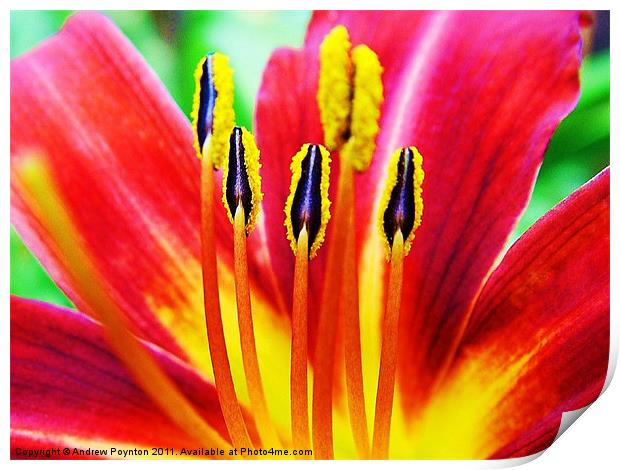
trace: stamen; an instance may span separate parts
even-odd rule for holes
[[[194,147],[198,158],[202,158],[204,151],[209,151],[213,166],[218,170],[221,166],[224,158],[228,152],[230,130],[234,127],[235,117],[233,106],[233,99],[234,87],[232,77],[233,73],[230,67],[228,57],[221,53],[217,52],[208,55],[199,62],[195,70],[195,91],[191,116],[194,133]],[[210,141],[209,145],[205,145],[208,139]]]
[[[308,313],[307,308],[308,296],[308,234],[305,224],[298,236],[294,278],[292,326],[291,365],[291,381],[290,385],[291,397],[291,416],[292,438],[294,447],[299,449],[310,448],[308,401],[308,382],[307,375],[308,353],[307,321]]]
[[[294,253],[296,253],[299,234],[305,225],[308,232],[309,256],[313,258],[324,241],[327,224],[330,218],[330,201],[328,195],[331,156],[323,146],[314,144],[304,144],[299,152],[294,156],[290,167],[292,172],[290,191],[285,207],[285,224],[287,231],[287,235]]]
[[[255,418],[255,422],[260,436],[263,447],[279,446],[279,442],[270,419],[262,382],[255,342],[248,273],[246,239],[246,220],[244,206],[239,199],[234,219],[234,262],[235,284],[238,320],[242,354],[248,392]]]
[[[295,278],[293,300],[291,375],[291,414],[293,441],[303,447],[309,443],[307,380],[307,307],[308,259],[313,257],[324,240],[327,223],[330,217],[328,193],[330,168],[330,154],[324,147],[314,144],[304,144],[301,149],[293,158],[291,168],[292,173],[290,191],[285,208],[285,224],[292,249],[296,255]],[[317,457],[321,458],[320,446],[314,438],[314,445]]]
[[[31,204],[41,215],[40,220],[50,221],[44,224],[58,248],[59,252],[63,253],[65,264],[71,279],[83,294],[86,304],[97,307],[89,312],[106,327],[108,340],[115,353],[124,364],[143,390],[169,418],[204,446],[212,446],[228,449],[229,445],[203,419],[193,406],[163,371],[127,327],[125,316],[102,284],[102,277],[71,218],[54,183],[50,170],[42,159],[34,156],[22,160],[16,168],[16,183],[23,185],[25,196],[31,200]]]
[[[380,210],[379,226],[387,247],[387,258],[391,261],[387,303],[383,324],[381,355],[375,409],[372,457],[376,459],[388,459],[391,422],[395,384],[398,342],[398,327],[400,312],[404,256],[408,254],[417,229],[420,226],[423,208],[422,195],[422,185],[424,174],[422,167],[422,157],[415,146],[397,150],[393,155],[388,168],[388,173]]]
[[[331,403],[331,376],[333,372],[333,363],[328,355],[333,354],[338,302],[340,293],[348,299],[342,306],[344,314],[345,359],[349,412],[358,453],[363,457],[368,456],[368,433],[364,399],[359,320],[359,312],[354,225],[355,216],[354,203],[353,169],[363,172],[370,165],[379,128],[380,107],[383,101],[382,68],[377,56],[370,48],[364,45],[357,45],[352,52],[347,29],[343,26],[336,26],[324,39],[320,48],[320,71],[317,98],[326,145],[331,149],[340,151],[341,156],[339,181],[336,198],[334,235],[329,249],[321,308],[319,343],[317,347],[317,371],[314,390],[313,413],[313,433],[322,444],[326,455],[332,454]]]
[[[327,147],[332,150],[338,150],[348,138],[348,132],[351,108],[352,82],[352,68],[350,56],[351,45],[347,29],[340,25],[333,28],[325,37],[320,47],[320,71],[317,96],[322,126],[324,131],[324,139]]]
[[[422,184],[424,177],[424,172],[422,168],[422,156],[415,146],[397,150],[392,156],[388,168],[386,184],[379,208],[381,216],[379,223],[380,233],[382,233],[386,249],[387,260],[391,255],[394,236],[399,229],[403,232],[404,244],[404,254],[408,254],[417,229],[420,225],[423,210],[422,189]]]
[[[247,431],[235,390],[231,372],[223,328],[219,298],[216,252],[216,242],[214,216],[214,192],[213,169],[210,151],[206,151],[202,159],[201,182],[201,232],[203,288],[206,324],[209,346],[215,381],[221,408],[234,447],[253,447]]]
[[[230,221],[234,224],[235,212],[239,204],[243,205],[245,217],[244,222],[248,236],[255,226],[263,195],[261,191],[261,180],[259,172],[260,167],[259,158],[260,154],[252,134],[242,127],[234,127],[230,135],[228,157],[223,165],[223,185],[224,189],[222,199]]]
[[[263,446],[278,446],[278,440],[271,423],[263,387],[256,348],[253,323],[248,272],[246,238],[252,230],[255,224],[262,196],[259,171],[259,151],[252,136],[245,128],[234,127],[230,135],[229,154],[223,165],[223,189],[222,199],[234,228],[234,266],[237,312],[243,363],[249,397],[256,419],[256,423]]]
[[[348,33],[345,27],[340,25],[331,30],[324,39],[320,47],[320,70],[317,97],[326,145],[332,150],[340,150],[341,160],[339,181],[336,200],[334,234],[328,255],[321,308],[316,370],[313,394],[313,436],[320,444],[326,457],[332,456],[332,427],[331,394],[333,366],[332,358],[337,320],[338,299],[340,294],[354,297],[343,306],[345,326],[345,358],[349,412],[357,449],[361,456],[368,456],[368,434],[365,410],[361,356],[355,241],[354,222],[353,169],[364,171],[370,164],[375,148],[375,140],[379,130],[378,124],[383,97],[383,88],[381,80],[382,68],[375,53],[365,45],[356,46],[352,52]]]
[[[201,246],[203,290],[206,326],[211,359],[218,396],[223,415],[234,447],[253,447],[251,443],[234,387],[223,329],[218,284],[214,209],[214,189],[213,170],[220,167],[228,154],[230,132],[234,125],[232,70],[229,66],[227,57],[219,52],[206,56],[198,65],[195,72],[195,90],[192,116],[195,146],[198,158],[201,158]]]
[[[379,130],[380,107],[383,101],[383,88],[381,80],[382,68],[375,53],[365,45],[360,45],[353,48],[352,57],[354,71],[353,88],[353,97],[350,124],[350,137],[341,150],[342,159],[341,171],[343,180],[353,180],[351,166],[358,171],[365,171],[370,164],[375,148],[375,140]],[[346,231],[348,235],[345,244],[345,262],[342,283],[342,297],[347,300],[343,302],[345,351],[345,364],[349,411],[354,438],[358,452],[363,459],[369,455],[368,433],[364,394],[361,354],[356,252],[355,231],[354,184],[350,183],[351,201],[345,206],[349,213]]]

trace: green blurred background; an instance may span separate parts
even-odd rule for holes
[[[237,118],[240,124],[252,128],[252,109],[262,72],[271,51],[278,46],[301,46],[310,13],[305,11],[261,12],[196,11],[186,12],[164,11],[112,11],[107,13],[125,33],[155,70],[184,112],[189,115],[192,103],[194,66],[205,52],[219,50],[228,54],[235,69],[236,105]],[[549,209],[609,164],[610,75],[609,70],[609,13],[600,13],[592,51],[582,65],[582,97],[576,109],[559,127],[548,148],[531,201],[513,237],[513,241]],[[69,306],[70,302],[49,278],[21,241],[15,231],[11,229],[11,248],[10,289],[13,294]],[[11,11],[10,57],[22,54],[59,29],[71,12],[67,11]]]

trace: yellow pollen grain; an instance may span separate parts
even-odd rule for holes
[[[263,195],[261,190],[260,163],[260,151],[257,146],[254,137],[246,128],[242,127],[242,140],[244,151],[244,163],[251,192],[251,208],[246,226],[246,232],[248,235],[252,232],[256,225]],[[226,191],[222,190],[222,200],[225,207],[230,222],[234,224],[234,213],[236,208],[229,207],[226,197]],[[228,151],[222,164],[224,185],[227,185],[228,173],[228,160],[229,156]]]
[[[412,146],[407,148],[412,151],[413,155],[414,173],[413,173],[414,221],[412,229],[409,235],[404,241],[403,247],[405,256],[409,253],[413,241],[415,237],[415,233],[421,224],[423,210],[422,187],[425,174],[422,166],[423,162],[423,158],[417,148]],[[403,149],[398,149],[392,155],[389,162],[384,189],[379,205],[379,217],[378,219],[379,231],[385,247],[387,260],[391,260],[391,247],[387,235],[384,230],[383,221],[384,215],[388,207],[393,189],[397,183],[398,171],[398,165],[401,153]]]
[[[233,71],[230,66],[228,57],[221,53],[217,52],[212,55],[213,84],[217,94],[213,111],[213,125],[210,133],[207,137],[208,145],[204,145],[216,169],[220,169],[225,158],[228,153],[230,132],[235,125],[235,115],[233,107],[234,97]],[[203,150],[200,146],[196,129],[197,125],[200,102],[201,82],[205,57],[198,64],[194,72],[195,88],[191,117],[194,135],[194,147],[198,159],[202,157]]]
[[[354,69],[354,88],[350,122],[350,137],[342,149],[343,158],[348,158],[354,169],[358,171],[365,171],[370,164],[376,147],[376,138],[379,132],[379,124],[380,112],[384,97],[381,77],[383,69],[375,52],[365,45],[358,45],[353,49],[352,58]]]
[[[331,160],[329,151],[324,147],[320,145],[318,146],[322,156],[320,191],[321,195],[321,223],[317,234],[312,244],[309,249],[309,257],[313,258],[324,241],[327,225],[331,216],[330,211],[331,204],[328,193],[329,187],[330,166]],[[290,242],[290,246],[295,254],[297,253],[297,241],[294,234],[291,216],[293,202],[302,171],[302,161],[307,157],[309,148],[311,144],[303,144],[299,152],[293,158],[290,167],[292,173],[289,196],[286,201],[284,212],[285,212],[285,220],[284,224],[286,228],[287,237]]]
[[[331,150],[337,150],[344,144],[349,125],[351,109],[352,83],[352,65],[350,55],[351,45],[347,29],[341,25],[337,25],[327,34],[320,46],[320,68],[317,98],[321,121],[324,132],[324,140],[327,147]]]

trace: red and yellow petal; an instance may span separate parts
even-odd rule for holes
[[[413,410],[422,402],[453,353],[476,297],[527,204],[548,142],[558,123],[575,106],[579,92],[578,75],[581,57],[581,42],[578,13],[564,12],[438,12],[425,21],[425,39],[417,46],[396,94],[397,101],[386,112],[384,123],[389,132],[382,134],[376,159],[379,163],[394,147],[415,144],[424,157],[424,215],[411,253],[406,260],[401,319],[401,378],[412,378],[400,381],[406,410]]]
[[[36,154],[51,171],[60,196],[101,276],[101,284],[126,314],[132,324],[133,332],[201,368],[207,375],[211,373],[204,321],[200,264],[199,165],[192,147],[192,132],[189,124],[153,72],[127,40],[109,20],[97,13],[80,13],[70,18],[62,30],[33,51],[13,61],[11,65],[11,217],[16,229],[43,265],[81,311],[89,311],[96,307],[85,303],[83,293],[71,282],[66,261],[47,229],[53,214],[38,213],[32,200],[26,197],[15,173],[23,159]],[[288,343],[285,323],[273,319],[276,297],[265,279],[273,277],[263,256],[262,238],[252,236],[250,242],[254,248],[249,267],[256,301],[256,333],[260,348]],[[227,334],[230,338],[231,360],[242,375],[240,348],[235,330],[234,289],[229,267],[232,262],[232,229],[222,206],[217,204],[218,250],[222,271],[221,288]]]
[[[376,375],[381,314],[385,300],[385,263],[375,221],[389,157],[396,148],[415,145],[424,157],[424,216],[411,253],[406,260],[401,320],[401,365],[400,370],[403,404],[408,411],[420,406],[436,377],[454,353],[474,301],[528,201],[548,140],[561,119],[574,107],[578,97],[581,54],[580,12],[359,12],[317,12],[311,20],[303,51],[278,51],[271,57],[259,94],[256,118],[257,137],[263,153],[265,187],[277,186],[291,156],[302,143],[321,135],[315,96],[319,44],[327,32],[340,23],[348,28],[353,45],[364,43],[376,51],[383,66],[385,94],[378,145],[369,170],[355,177],[360,283],[360,303],[365,366],[371,377]],[[292,273],[293,258],[286,252],[285,241],[274,238],[269,245],[272,257],[282,257],[278,270]],[[282,217],[277,211],[285,199],[284,188],[281,195],[274,194],[264,217],[276,220]],[[332,179],[336,181],[338,170],[336,155]],[[322,266],[318,265],[316,277],[320,282]],[[278,224],[269,224],[277,234]],[[370,386],[368,396],[375,394]]]
[[[542,12],[435,12],[418,14],[416,33],[404,32],[408,46],[398,62],[388,53],[385,66],[386,94],[378,146],[371,168],[359,178],[357,194],[367,194],[357,212],[362,242],[361,286],[382,286],[381,270],[377,268],[378,238],[373,223],[388,157],[396,148],[415,144],[424,157],[424,217],[411,253],[406,260],[401,320],[401,377],[416,378],[401,381],[405,408],[414,409],[430,389],[435,376],[453,352],[472,303],[526,204],[548,141],[556,125],[573,107],[578,97],[580,53],[579,14]],[[356,40],[367,41],[370,47],[381,49],[381,35],[360,36]],[[374,297],[381,294],[380,289],[372,289]],[[392,14],[393,22],[400,20],[399,14]],[[391,72],[390,63],[400,71]]]
[[[27,442],[42,448],[53,442],[54,446],[108,448],[112,446],[117,448],[184,447],[198,448],[202,445],[168,419],[132,379],[125,367],[114,355],[107,344],[104,329],[97,323],[78,312],[35,301],[13,297],[11,301],[11,428],[12,456],[19,458],[14,450]],[[221,412],[215,388],[187,365],[163,350],[149,343],[143,343],[148,351],[210,426],[227,441],[228,436]]]
[[[65,203],[115,297],[133,321],[138,334],[182,357],[187,357],[183,347],[174,337],[185,322],[187,294],[178,288],[183,280],[181,266],[184,259],[193,258],[198,249],[198,165],[191,151],[191,129],[159,81],[130,44],[106,18],[92,12],[71,17],[62,31],[34,51],[11,63],[11,163],[13,168],[33,151],[46,158]],[[85,305],[67,277],[61,253],[55,251],[44,227],[12,179],[12,221],[25,242],[79,309]],[[179,307],[176,316],[154,318],[151,312],[162,306]]]
[[[422,454],[449,450],[457,457],[476,458],[503,458],[525,456],[546,449],[556,437],[563,412],[579,409],[593,402],[599,395],[606,377],[609,354],[610,289],[609,282],[609,173],[607,169],[566,199],[534,225],[508,252],[483,289],[448,376],[434,395],[420,425],[414,433],[421,442]]]

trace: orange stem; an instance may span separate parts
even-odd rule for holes
[[[316,459],[333,459],[332,396],[335,348],[335,341],[338,323],[338,312],[347,234],[347,206],[353,205],[352,192],[352,170],[349,163],[342,158],[333,220],[332,232],[326,265],[317,338],[315,360],[315,370],[313,386],[312,423],[313,445]]]
[[[219,298],[214,217],[214,192],[213,169],[212,161],[208,156],[209,152],[203,152],[201,182],[201,232],[203,288],[206,326],[210,353],[216,386],[223,415],[234,447],[253,447],[251,443],[236,394],[232,377],[223,328]]]
[[[351,425],[354,439],[359,456],[363,458],[369,458],[369,438],[364,394],[362,364],[358,288],[355,223],[355,209],[353,203],[349,207],[347,220],[348,224],[344,260],[344,275],[342,279],[342,296],[341,303],[344,314],[344,340],[346,377],[348,404]]]
[[[234,266],[237,309],[242,355],[248,392],[261,442],[264,447],[278,446],[279,442],[270,419],[262,382],[255,341],[248,273],[246,238],[244,207],[240,203],[235,211],[234,224]]]
[[[403,260],[404,256],[402,231],[398,230],[393,240],[388,289],[388,297],[383,326],[381,354],[375,411],[372,459],[387,459],[389,454],[389,446],[391,422],[395,384],[398,342],[398,326],[400,310],[403,270]]]
[[[292,438],[294,447],[298,449],[306,449],[310,448],[308,401],[308,380],[307,376],[308,348],[307,318],[308,310],[308,234],[304,225],[298,237],[294,279],[292,326],[291,365],[291,414]]]

